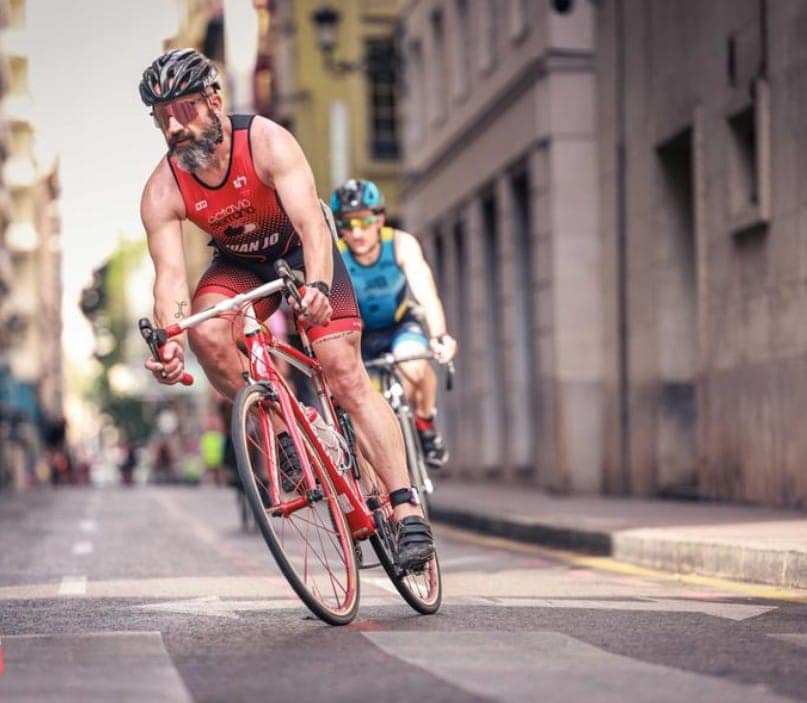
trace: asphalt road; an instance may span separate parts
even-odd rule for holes
[[[807,594],[777,594],[741,584],[683,582],[670,577],[601,560],[597,562],[437,527],[444,577],[444,605],[437,616],[417,616],[393,591],[380,569],[362,571],[362,607],[354,625],[334,629],[312,618],[283,581],[258,533],[241,532],[233,495],[227,488],[75,488],[0,495],[0,700],[4,703],[126,701],[386,701],[519,701],[610,703],[620,701],[730,701],[734,703],[807,699]]]

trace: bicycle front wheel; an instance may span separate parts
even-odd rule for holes
[[[298,596],[315,615],[331,625],[342,625],[351,622],[357,614],[359,595],[359,581],[351,533],[336,498],[336,494],[324,464],[309,440],[304,427],[293,418],[284,418],[287,425],[296,424],[304,446],[296,449],[305,451],[322,497],[308,502],[284,517],[276,506],[271,506],[268,488],[270,475],[281,476],[281,468],[300,467],[299,460],[280,441],[270,442],[273,429],[267,388],[261,384],[254,384],[239,391],[234,404],[231,428],[239,475],[261,533],[282,572]],[[300,473],[280,480],[280,503],[296,500],[307,493]]]

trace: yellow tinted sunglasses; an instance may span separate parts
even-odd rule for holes
[[[380,216],[375,214],[360,218],[341,218],[337,219],[337,226],[341,229],[352,229],[356,228],[365,229],[377,223]]]

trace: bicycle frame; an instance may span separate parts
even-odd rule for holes
[[[338,501],[355,540],[365,539],[376,532],[374,516],[364,501],[363,492],[356,477],[350,471],[342,472],[334,464],[306,415],[302,404],[297,400],[272,360],[273,355],[283,358],[311,379],[326,422],[337,432],[341,431],[327,383],[320,364],[313,356],[306,332],[297,319],[296,324],[307,353],[301,352],[275,337],[267,328],[258,321],[251,301],[283,291],[287,283],[281,279],[264,284],[248,292],[234,296],[164,329],[166,339],[177,336],[187,329],[226,312],[241,310],[244,321],[242,335],[250,370],[244,374],[247,383],[266,383],[274,392],[273,401],[278,403],[284,417],[295,418],[326,468],[336,491]],[[279,478],[275,470],[268,476],[269,486],[270,508],[286,516],[308,504],[317,489],[313,472],[296,423],[288,423],[288,429],[299,457],[307,489],[306,494],[285,502],[280,501]],[[276,439],[274,433],[268,431],[267,423],[262,423],[261,431],[265,443],[274,454]]]

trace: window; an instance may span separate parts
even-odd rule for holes
[[[484,73],[493,69],[497,60],[497,26],[498,10],[496,0],[484,0],[481,16],[480,45],[480,67]]]
[[[515,42],[523,39],[526,34],[527,24],[528,0],[511,0],[510,5],[510,38]]]
[[[750,105],[728,117],[727,122],[729,139],[728,152],[729,208],[732,230],[737,233],[768,223],[770,216],[770,170],[769,166],[770,150],[769,107],[767,83],[761,79],[755,83],[754,100]]]
[[[370,134],[370,150],[372,158],[379,160],[396,160],[399,156],[399,147],[397,109],[397,89],[398,81],[395,48],[393,39],[370,40],[367,45]]]
[[[456,21],[458,29],[455,39],[455,67],[454,96],[458,98],[464,97],[468,93],[470,73],[471,39],[468,0],[455,0]]]
[[[432,103],[433,109],[432,122],[440,122],[445,118],[446,110],[446,94],[448,82],[447,77],[447,64],[445,54],[445,38],[443,12],[437,9],[431,16],[432,39],[434,55],[433,62],[435,69],[432,74]]]
[[[417,144],[421,141],[423,134],[423,122],[425,110],[425,77],[422,45],[420,41],[412,41],[408,47],[408,59],[406,81],[408,104],[407,108],[408,118],[409,138],[412,144]]]

